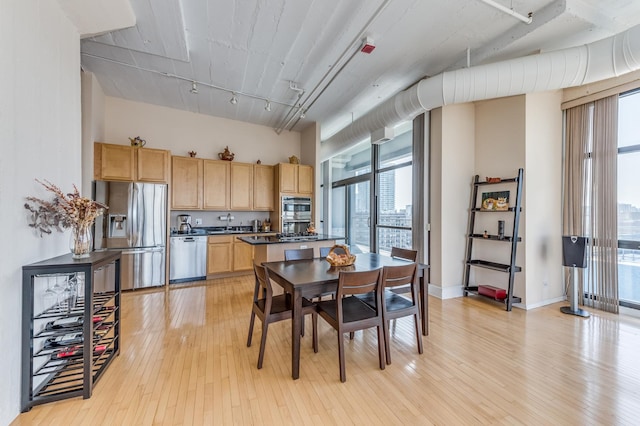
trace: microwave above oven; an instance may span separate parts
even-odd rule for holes
[[[310,221],[312,214],[312,200],[308,197],[302,197],[282,196],[282,216],[283,220],[287,220]]]

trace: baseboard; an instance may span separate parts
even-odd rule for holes
[[[429,283],[428,290],[429,295],[442,299],[450,299],[460,297],[464,296],[463,295],[462,287],[454,286],[447,287],[443,288]]]

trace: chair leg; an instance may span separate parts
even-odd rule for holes
[[[384,341],[385,343],[384,334],[384,325],[377,327],[378,339],[379,364],[381,370],[385,370],[385,358]]]
[[[355,333],[354,332],[350,332],[349,335],[350,340],[353,340],[355,335]]]
[[[417,339],[418,351],[419,354],[422,354],[423,352],[422,331],[421,328],[421,320],[418,314],[414,314],[415,323],[415,327]]]
[[[313,345],[314,353],[318,353],[318,342],[317,323],[317,319],[318,315],[315,313],[312,314],[313,340]]]
[[[389,365],[391,364],[390,345],[390,330],[389,332],[390,325],[390,321],[386,320],[384,321],[383,321],[384,343],[385,352],[386,364]]]
[[[251,346],[253,330],[254,326],[255,318],[255,311],[254,313],[252,309],[249,329],[247,343],[247,347],[249,347]]]
[[[261,340],[257,368],[260,369],[262,368],[266,343],[268,328],[268,322],[266,318],[265,319],[263,323]]]
[[[338,332],[338,349],[339,359],[340,375],[340,379],[343,384],[346,380],[345,364],[344,347],[344,337],[343,333]]]
[[[304,337],[305,331],[305,317],[306,316],[302,315],[301,324],[301,334],[300,332],[301,337]]]

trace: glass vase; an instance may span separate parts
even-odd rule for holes
[[[88,257],[90,255],[93,246],[91,226],[82,226],[78,227],[72,227],[72,232],[70,242],[70,249],[72,254],[72,258],[77,259]]]

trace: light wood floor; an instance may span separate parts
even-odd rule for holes
[[[311,348],[311,321],[306,322],[308,333],[303,340],[300,380],[290,379],[290,322],[280,322],[270,327],[263,370],[256,370],[260,327],[256,327],[253,347],[246,346],[253,281],[249,276],[154,290],[126,293],[123,297],[122,351],[87,400],[75,399],[35,407],[15,420],[14,425],[137,425],[160,424],[176,425],[249,424],[503,424],[588,425],[638,424],[640,416],[640,320],[593,311],[589,320],[560,314],[558,304],[526,312],[516,309],[509,313],[485,299],[464,298],[449,300],[430,299],[430,335],[424,338],[424,355],[417,355],[411,319],[399,320],[392,335],[392,364],[383,371],[378,369],[375,331],[358,332],[354,341],[346,343],[347,383],[339,382],[336,333],[319,318],[320,349],[315,355]]]

